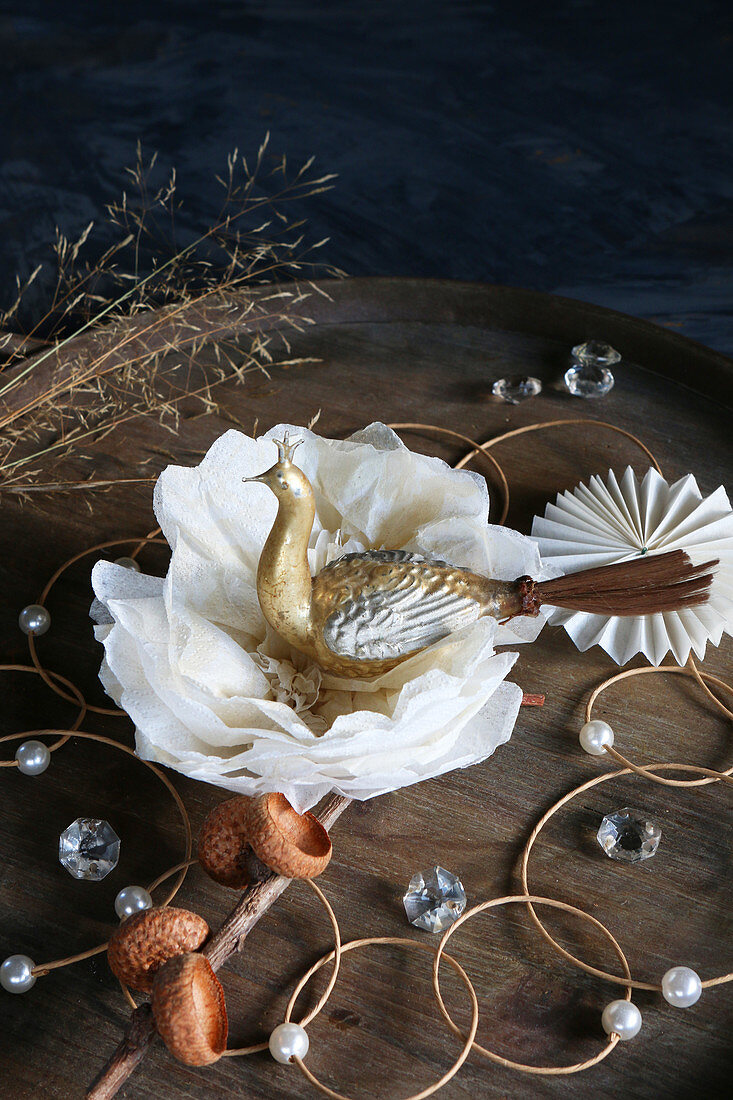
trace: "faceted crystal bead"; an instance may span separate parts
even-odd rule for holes
[[[458,877],[438,865],[430,870],[416,873],[411,879],[403,901],[408,921],[415,926],[429,932],[441,932],[456,921],[464,911],[466,904],[466,893]]]
[[[635,863],[649,858],[655,854],[661,838],[661,830],[659,826],[647,819],[644,812],[626,807],[605,816],[598,831],[597,838],[599,843],[609,857],[617,860]]]
[[[615,380],[610,368],[621,360],[621,354],[605,342],[589,341],[572,349],[573,366],[565,373],[565,384],[570,393],[576,396],[588,398],[605,396],[612,388]]]
[[[100,881],[116,867],[119,858],[120,846],[120,839],[108,823],[102,819],[78,818],[66,829],[61,833],[59,843],[59,860],[74,878],[90,881]]]
[[[540,393],[542,389],[542,384],[540,380],[534,377],[507,377],[499,379],[492,384],[492,394],[507,403],[518,404],[524,400]]]
[[[608,343],[592,340],[573,347],[571,355],[576,362],[584,366],[595,366],[612,367],[621,360],[621,354]]]

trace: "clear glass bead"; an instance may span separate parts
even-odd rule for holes
[[[466,895],[463,885],[457,876],[439,866],[435,866],[431,870],[416,873],[411,879],[403,901],[408,921],[416,927],[432,933],[441,932],[455,922],[466,908]]]
[[[72,876],[78,879],[90,881],[100,881],[115,868],[119,860],[120,840],[108,822],[100,819],[86,818],[78,818],[66,829],[61,833],[59,843],[59,860]]]
[[[625,807],[605,816],[598,831],[597,838],[600,845],[609,857],[616,860],[634,863],[647,859],[655,854],[661,838],[661,828],[648,819],[643,812],[629,807]]]
[[[600,341],[588,341],[573,348],[571,354],[574,363],[565,374],[564,378],[566,387],[572,395],[585,398],[593,398],[605,396],[614,386],[615,378],[610,368],[621,360],[621,354],[608,344]]]
[[[524,377],[512,376],[496,380],[492,386],[492,394],[506,403],[517,404],[531,397],[538,395],[542,390],[542,384],[539,379],[529,376]]]

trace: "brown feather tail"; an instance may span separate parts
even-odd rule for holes
[[[576,572],[556,579],[535,583],[531,594],[541,602],[569,610],[616,616],[632,616],[679,610],[700,605],[707,601],[714,568],[719,564],[717,560],[694,566],[683,549],[660,554],[640,557],[630,561]]]

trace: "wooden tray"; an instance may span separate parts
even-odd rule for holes
[[[421,280],[359,279],[328,285],[330,299],[313,297],[314,326],[298,339],[292,353],[322,360],[228,392],[223,402],[247,429],[284,420],[304,424],[321,409],[318,431],[338,436],[374,420],[433,422],[484,439],[519,425],[564,417],[608,420],[643,437],[670,479],[694,470],[704,493],[713,490],[729,472],[733,364],[724,357],[652,324],[581,303],[510,288]],[[472,903],[517,890],[516,859],[536,819],[562,794],[604,767],[581,753],[576,741],[586,694],[614,668],[600,649],[580,655],[562,631],[550,629],[523,651],[513,677],[527,691],[547,694],[545,708],[522,711],[511,742],[484,764],[351,808],[334,829],[335,856],[323,882],[347,939],[370,934],[410,934],[399,900],[413,871],[439,863],[461,875]],[[670,965],[686,962],[707,978],[729,968],[730,887],[726,880],[726,790],[714,787],[672,793],[638,780],[616,780],[590,793],[557,817],[538,843],[531,878],[535,891],[580,904],[612,928],[628,955],[635,978],[657,981]],[[144,769],[99,746],[77,741],[61,750],[44,776],[33,780],[5,770],[0,838],[0,957],[22,950],[39,962],[87,948],[109,936],[115,892],[128,883],[149,881],[180,857],[179,827],[173,807]],[[378,949],[348,957],[327,1009],[311,1027],[310,1066],[335,1089],[361,1097],[403,1097],[440,1077],[458,1046],[437,1017],[424,956]],[[478,919],[454,938],[452,949],[476,982],[483,1009],[478,1039],[509,1058],[540,1064],[578,1062],[600,1049],[600,1011],[619,991],[564,964],[543,945],[521,911],[504,910]],[[648,1098],[723,1094],[727,1073],[729,988],[707,991],[694,1009],[676,1012],[651,993],[634,996],[645,1017],[642,1034],[585,1075],[556,1078],[526,1078],[473,1057],[441,1094],[447,1098],[622,1096]],[[0,999],[3,1096],[70,1099],[82,1093],[120,1038],[127,1011],[103,956],[40,979],[27,996]],[[140,535],[152,527],[149,487],[123,486],[93,498],[91,512],[80,498],[49,495],[24,508],[12,497],[3,498],[0,532],[5,594],[0,611],[6,661],[28,662],[16,617],[65,557],[106,538]],[[309,892],[295,884],[252,934],[241,956],[222,973],[230,1016],[230,1045],[266,1037],[280,1018],[294,980],[330,943],[326,919]],[[615,726],[620,747],[636,760],[683,760],[716,767],[729,763],[727,723],[704,706],[694,685],[657,677],[610,693],[597,712]],[[509,524],[524,531],[548,499],[594,472],[648,465],[636,447],[613,432],[581,424],[521,438],[496,450],[513,490]],[[312,1097],[315,1093],[298,1072],[261,1055],[196,1070],[175,1063],[157,1046],[120,1095],[141,1100],[234,1095]],[[200,416],[184,422],[177,438],[145,421],[105,441],[94,462],[100,477],[145,476],[173,460],[190,465],[231,422]],[[99,655],[88,621],[90,559],[68,571],[51,598],[52,631],[38,642],[43,660],[103,701],[95,682]],[[58,833],[81,814],[106,817],[124,839],[120,867],[101,884],[76,883],[55,860]],[[607,861],[593,837],[604,811],[635,804],[662,822],[663,836],[657,857],[636,868]],[[581,402],[558,388],[571,345],[589,338],[608,340],[624,354],[613,392],[600,402]],[[74,712],[29,676],[5,674],[3,732],[67,723]],[[234,899],[194,869],[178,898],[217,926]],[[508,373],[534,374],[546,384],[542,395],[514,408],[488,400],[492,380]],[[221,795],[216,789],[174,776],[196,828]],[[607,949],[579,928],[547,918],[587,960],[613,968]],[[129,721],[89,719],[84,727],[132,743]],[[461,451],[412,434],[408,444],[455,461]],[[466,1020],[465,997],[447,975],[445,993],[460,1019]],[[709,654],[705,667],[725,676],[729,641]],[[151,549],[146,566],[164,569],[165,557]]]

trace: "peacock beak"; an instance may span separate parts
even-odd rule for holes
[[[242,483],[247,483],[256,482],[263,483],[264,479],[264,475],[259,475],[254,477],[248,477],[242,478]]]

